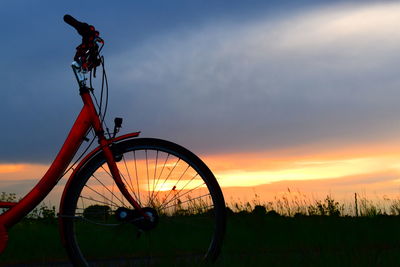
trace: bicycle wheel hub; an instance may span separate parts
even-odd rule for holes
[[[158,213],[155,209],[148,207],[142,208],[142,211],[146,214],[146,218],[143,216],[141,212],[135,210],[122,207],[121,207],[116,210],[115,215],[117,220],[120,221],[134,224],[135,226],[144,231],[147,231],[152,229],[156,227],[158,223],[159,219]]]

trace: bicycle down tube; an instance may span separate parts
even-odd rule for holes
[[[107,160],[111,172],[119,189],[126,198],[135,208],[140,210],[140,207],[125,188],[122,181],[112,153],[110,147],[110,140],[105,139],[103,128],[89,92],[89,88],[81,88],[80,91],[84,105],[73,126],[57,156],[43,177],[33,189],[23,198],[17,203],[4,203],[4,207],[11,207],[6,212],[0,215],[0,225],[4,225],[8,229],[23,218],[43,200],[54,187],[60,179],[69,165],[83,141],[88,131],[93,127],[98,138],[100,146]]]

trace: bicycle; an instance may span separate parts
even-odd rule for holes
[[[58,215],[59,228],[62,241],[70,260],[74,266],[86,266],[112,260],[112,266],[119,262],[146,262],[157,263],[160,259],[199,260],[207,260],[214,261],[220,253],[226,225],[225,204],[222,192],[213,174],[200,158],[188,150],[172,142],[153,138],[139,138],[140,131],[117,136],[122,124],[122,118],[115,118],[113,132],[109,131],[104,122],[108,100],[108,85],[104,67],[104,57],[99,54],[105,42],[93,26],[75,19],[69,15],[64,15],[64,21],[75,29],[82,37],[82,43],[77,47],[72,67],[83,103],[83,107],[59,152],[47,171],[35,187],[18,202],[0,202],[0,207],[7,210],[0,215],[0,253],[6,248],[9,229],[21,220],[41,202],[68,171],[72,171],[62,195]],[[96,69],[99,65],[103,68],[101,97],[99,103],[93,93],[92,78],[96,77]],[[84,141],[90,141],[89,134],[94,134],[88,147],[75,163],[70,165]],[[99,144],[94,150],[84,154],[96,138]]]

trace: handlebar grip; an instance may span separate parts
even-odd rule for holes
[[[66,14],[63,18],[65,22],[77,30],[77,31],[81,36],[85,36],[90,30],[90,26],[86,23],[80,22],[74,18],[70,15]]]
[[[81,24],[81,23],[71,16],[72,15],[66,14],[63,18],[65,22],[75,28],[76,28],[80,27],[77,25]]]

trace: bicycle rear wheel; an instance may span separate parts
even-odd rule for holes
[[[140,138],[122,141],[113,146],[118,167],[126,187],[152,220],[144,220],[142,215],[137,213],[119,191],[111,175],[104,158],[101,153],[86,164],[84,168],[77,173],[66,192],[61,216],[63,232],[68,253],[74,265],[83,266],[122,265],[126,266],[170,263],[186,265],[194,261],[215,260],[220,252],[226,225],[225,204],[221,190],[213,174],[199,158],[181,146],[164,140],[149,138]]]

